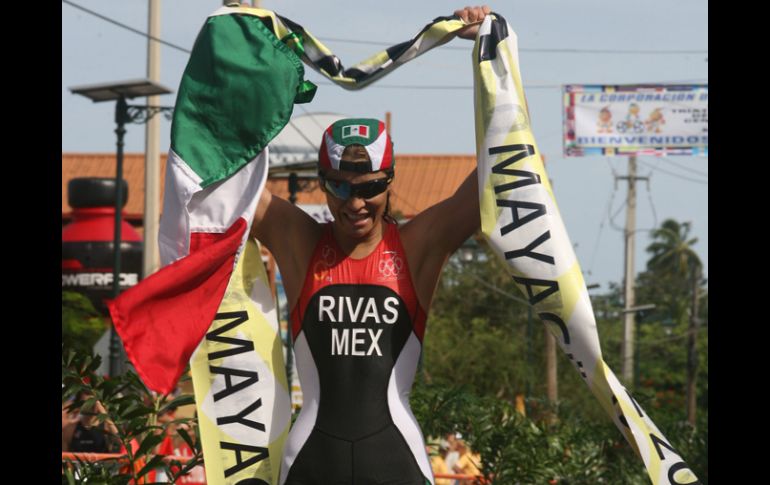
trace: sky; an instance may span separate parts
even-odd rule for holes
[[[624,157],[565,157],[562,151],[562,84],[708,83],[708,5],[698,0],[632,2],[523,0],[488,4],[508,21],[518,37],[520,68],[529,107],[533,133],[546,162],[559,209],[588,284],[600,284],[599,293],[623,279],[626,182],[614,179],[627,174],[628,160]],[[319,85],[314,101],[293,113],[324,112],[383,119],[391,111],[395,153],[473,154],[475,150],[472,83],[471,41],[456,39],[401,67],[365,90],[350,92],[331,84],[308,67],[305,77]],[[147,38],[75,7],[79,6],[142,32],[147,32],[148,1],[132,0],[113,2],[88,0],[62,0],[62,152],[115,152],[114,103],[96,103],[70,92],[69,87],[147,77]],[[297,22],[327,45],[347,68],[392,44],[408,40],[435,17],[448,15],[465,4],[433,0],[376,2],[341,0],[261,0],[261,6]],[[690,236],[699,239],[693,247],[704,264],[704,274],[708,276],[708,158],[684,156],[639,157],[637,175],[650,178],[637,184],[636,272],[643,270],[649,257],[644,250],[651,242],[649,232],[669,217],[692,225]],[[223,4],[216,0],[161,0],[161,39],[183,49],[162,45],[160,83],[176,92],[195,37],[207,16]],[[128,125],[125,152],[143,152],[145,131],[142,125]],[[170,143],[170,122],[161,118],[161,150],[166,151]],[[163,105],[173,105],[175,94],[160,97]]]

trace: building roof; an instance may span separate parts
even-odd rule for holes
[[[391,203],[393,212],[410,218],[430,206],[450,196],[476,166],[475,155],[396,154],[396,176],[390,190],[392,194]],[[72,178],[85,177],[115,177],[116,164],[114,153],[62,153],[62,219],[69,219],[72,209],[68,203],[68,183]],[[128,201],[124,209],[127,220],[141,224],[144,205],[144,154],[138,153],[124,154],[123,174],[128,184]],[[297,195],[297,204],[326,204],[325,195],[320,191],[316,180],[301,181],[307,187]],[[267,187],[273,193],[287,200],[289,196],[287,179],[268,179]],[[163,196],[166,159],[166,154],[161,154],[161,201]]]

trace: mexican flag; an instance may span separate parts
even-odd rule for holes
[[[291,116],[294,103],[310,101],[315,87],[303,80],[304,69],[298,56],[269,30],[258,16],[223,6],[207,19],[197,38],[178,91],[171,132],[159,242],[163,268],[109,303],[111,316],[132,363],[145,384],[154,391],[167,394],[173,391],[187,364],[191,363],[208,484],[222,484],[247,479],[276,483],[283,442],[290,424],[290,401],[274,304],[256,242],[249,239],[249,230],[268,172],[268,143],[284,128]]]
[[[232,14],[231,8],[223,7],[209,17],[199,34],[181,82],[174,111],[159,240],[161,261],[165,267],[110,303],[111,314],[132,361],[148,387],[159,392],[170,392],[213,319],[238,257],[244,247],[259,197],[267,175],[267,144],[289,121],[298,92],[308,86],[303,83],[304,70],[298,56],[270,32],[256,15]],[[153,338],[147,338],[147,329],[153,329]]]

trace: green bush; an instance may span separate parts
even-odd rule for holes
[[[481,454],[484,475],[494,484],[537,484],[554,483],[575,485],[582,484],[649,484],[650,480],[643,464],[608,417],[598,421],[586,417],[585,411],[563,402],[554,407],[544,401],[532,399],[527,402],[531,417],[522,416],[510,402],[490,396],[478,396],[472,393],[467,386],[446,387],[418,382],[412,394],[412,409],[426,436],[441,437],[449,433],[460,433],[473,451]],[[693,430],[675,414],[658,414],[659,418],[657,424],[695,473],[703,484],[708,484],[707,447],[707,415],[702,415],[703,424]]]
[[[67,348],[76,350],[87,355],[108,327],[107,319],[97,311],[90,300],[84,294],[71,291],[62,291],[62,342]]]
[[[157,422],[157,416],[182,406],[195,403],[192,395],[166,396],[156,396],[146,388],[137,375],[131,371],[108,379],[96,373],[101,359],[83,351],[62,347],[62,406],[68,403],[69,409],[92,408],[96,400],[102,403],[107,413],[96,416],[98,424],[110,419],[116,426],[119,433],[110,439],[116,439],[125,451],[123,456],[128,460],[128,465],[111,460],[95,462],[67,461],[63,464],[62,483],[68,485],[79,483],[118,485],[135,483],[154,469],[163,469],[172,484],[202,462],[202,453],[195,420],[191,418],[182,418],[163,423]],[[195,431],[193,437],[177,426],[174,433],[184,440],[193,451],[194,457],[183,465],[177,461],[163,462],[163,456],[155,453],[156,448],[167,434],[170,425],[192,424]],[[75,400],[81,391],[85,391],[90,397],[84,401]],[[131,445],[132,440],[140,446],[134,451]]]

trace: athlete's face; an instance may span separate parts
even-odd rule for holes
[[[357,194],[345,200],[339,198],[326,190],[322,183],[321,188],[326,194],[328,206],[335,220],[335,224],[342,233],[354,239],[360,239],[371,233],[381,222],[386,206],[388,189],[381,193],[370,198],[364,198]],[[381,172],[375,173],[361,173],[348,171],[330,170],[324,174],[324,178],[330,182],[343,181],[354,185],[377,180],[387,179],[387,175]]]

